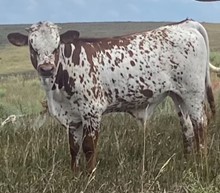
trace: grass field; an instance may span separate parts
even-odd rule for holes
[[[169,100],[160,106],[154,116],[149,122],[147,132],[145,138],[143,128],[139,128],[134,119],[127,115],[117,114],[105,116],[102,123],[102,130],[98,146],[99,152],[97,169],[92,176],[88,176],[83,173],[77,176],[73,176],[70,169],[70,158],[66,130],[48,115],[40,115],[41,108],[40,101],[44,96],[37,79],[23,81],[22,77],[16,77],[9,80],[1,85],[1,98],[0,113],[3,121],[9,114],[28,115],[23,117],[18,118],[14,124],[10,123],[0,128],[0,192],[8,193],[15,192],[23,193],[52,192],[69,192],[105,193],[109,192],[122,193],[127,192],[131,193],[144,192],[204,192],[211,193],[220,191],[220,140],[219,142],[220,133],[219,129],[220,123],[218,119],[209,126],[208,133],[208,147],[209,151],[208,160],[199,160],[193,155],[186,159],[183,156],[182,138],[178,119]],[[145,153],[144,171],[142,170],[143,166],[143,156]],[[145,139],[146,150],[143,145]]]
[[[184,157],[181,131],[178,120],[170,100],[160,105],[148,125],[146,133],[139,127],[134,119],[128,115],[122,114],[114,114],[103,117],[102,128],[98,145],[98,162],[95,173],[90,176],[82,173],[74,177],[70,169],[70,158],[66,131],[63,127],[47,114],[41,115],[39,111],[43,110],[40,101],[44,100],[44,93],[36,77],[28,79],[21,75],[13,75],[1,80],[0,89],[0,117],[3,122],[10,114],[21,115],[14,123],[9,123],[4,126],[0,127],[0,193],[99,193],[138,193],[142,192],[149,193],[220,193],[220,129],[219,108],[220,100],[217,89],[215,92],[217,108],[216,120],[211,122],[208,129],[208,159],[200,159],[193,154],[186,159]],[[6,44],[0,48],[0,74],[7,75],[13,73],[28,71],[33,69],[28,59],[27,48],[16,48]],[[110,34],[118,35],[132,30],[136,30],[139,25],[142,32],[144,28],[150,29],[162,23],[138,23],[134,24],[130,23],[102,24],[78,24],[77,28],[81,31],[84,36],[88,36],[85,32],[90,26],[93,36],[106,36]],[[220,24],[205,24],[210,34],[210,40],[212,53],[210,58],[213,64],[220,65]],[[218,81],[215,75],[211,75],[214,82]],[[71,28],[72,24],[66,24],[65,29]],[[13,31],[11,25],[6,28]],[[144,150],[144,140],[147,146]],[[19,30],[19,26],[14,26]]]

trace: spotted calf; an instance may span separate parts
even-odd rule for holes
[[[179,23],[169,25],[150,31],[115,37],[105,38],[81,38],[78,31],[69,31],[60,35],[57,25],[50,22],[40,22],[31,26],[28,30],[28,36],[18,33],[12,33],[8,35],[9,42],[17,46],[29,45],[31,62],[38,72],[47,97],[47,101],[50,113],[60,121],[69,131],[69,143],[72,160],[71,165],[73,171],[77,171],[81,150],[85,153],[89,173],[93,170],[96,164],[96,148],[100,127],[101,118],[103,114],[114,112],[128,112],[143,123],[150,117],[156,107],[165,97],[170,96],[175,104],[182,128],[184,139],[184,145],[185,151],[190,151],[195,140],[198,149],[204,145],[203,131],[207,124],[206,115],[204,111],[205,102],[207,98],[213,114],[215,113],[215,105],[210,81],[209,66],[209,44],[206,30],[200,23],[190,20],[186,20]]]

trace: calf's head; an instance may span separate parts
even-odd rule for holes
[[[56,68],[59,62],[60,50],[59,48],[61,43],[68,44],[74,42],[75,39],[79,37],[79,32],[72,30],[66,32],[60,35],[58,26],[50,22],[40,22],[34,25],[27,29],[29,35],[24,35],[20,33],[11,33],[7,35],[9,42],[16,46],[22,46],[29,45],[30,55],[31,61],[34,67],[38,72],[41,77],[47,78],[53,76],[56,71]]]

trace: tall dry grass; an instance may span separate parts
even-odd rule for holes
[[[182,135],[178,120],[170,100],[168,100],[159,106],[152,119],[148,122],[145,137],[143,128],[140,128],[133,118],[124,114],[114,114],[103,117],[102,126],[98,148],[98,163],[95,171],[90,177],[83,172],[74,177],[70,169],[70,159],[67,136],[66,130],[58,123],[48,115],[39,115],[41,108],[39,101],[45,96],[40,88],[38,80],[27,80],[23,81],[22,78],[14,78],[0,86],[2,104],[7,104],[7,106],[1,106],[0,113],[2,109],[8,109],[9,113],[21,113],[30,115],[18,119],[14,124],[10,123],[0,128],[0,192],[9,193],[13,192],[22,193],[47,193],[51,192],[62,193],[79,193],[83,192],[88,193],[122,193],[127,192],[131,193],[146,192],[170,192],[174,193],[187,192],[195,192],[216,193],[220,191],[220,142],[219,119],[211,123],[208,130],[208,148],[209,152],[207,162],[192,155],[185,159],[183,155]],[[84,171],[84,159],[82,159],[81,170]],[[144,160],[144,172],[143,169],[143,155],[145,155]],[[217,101],[219,105],[219,98]]]

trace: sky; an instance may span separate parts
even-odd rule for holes
[[[220,23],[220,2],[198,2],[194,0],[0,0],[0,24],[30,24],[42,21],[50,21],[56,23],[81,22],[96,22],[143,21],[180,21],[186,18],[190,18],[202,22]]]

